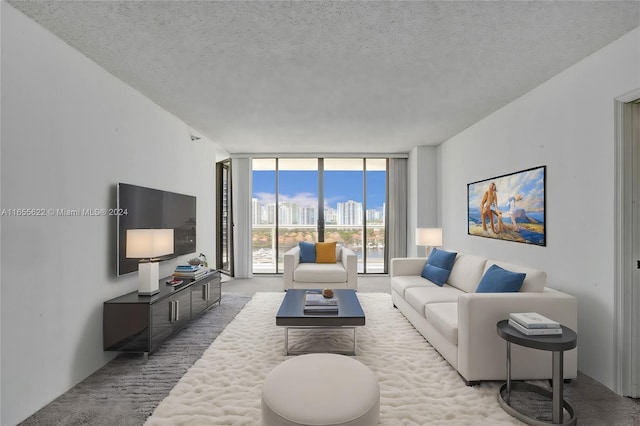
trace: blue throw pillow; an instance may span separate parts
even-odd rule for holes
[[[519,292],[523,284],[526,274],[524,273],[519,273],[506,270],[494,264],[484,274],[476,290],[477,293],[488,293],[511,292]]]
[[[427,259],[427,263],[424,268],[421,275],[422,277],[427,279],[440,286],[444,285],[449,277],[453,265],[457,254],[456,252],[448,252],[434,248]]]
[[[303,242],[299,242],[300,252],[300,263],[316,263],[316,250],[315,243]]]

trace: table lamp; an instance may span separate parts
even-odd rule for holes
[[[416,228],[416,245],[424,245],[426,248],[426,252],[427,256],[429,255],[432,247],[439,247],[443,245],[443,233],[442,228]]]
[[[174,229],[130,229],[126,231],[126,258],[139,258],[138,271],[139,286],[138,291],[139,295],[149,296],[159,292],[159,269],[157,257],[172,254],[174,247]]]

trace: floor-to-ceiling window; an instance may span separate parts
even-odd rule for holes
[[[253,273],[277,273],[276,207],[277,203],[276,199],[277,189],[276,159],[271,158],[267,159],[252,159],[252,239]]]
[[[386,224],[387,178],[387,159],[365,159],[365,198],[366,202],[365,217],[366,240],[363,263],[366,273],[383,273],[387,271],[385,261],[386,257]]]
[[[278,237],[277,241],[278,265],[277,273],[283,271],[283,254],[301,241],[314,242],[318,241],[317,225],[318,211],[318,159],[314,158],[304,159],[283,158],[277,160],[278,168],[277,193]]]
[[[353,250],[358,258],[358,272],[363,272],[363,243],[364,207],[363,168],[364,160],[360,158],[329,158],[324,160],[324,193],[325,241],[335,241]]]
[[[358,254],[358,273],[385,273],[385,212],[387,192],[387,159],[346,158],[265,158],[253,160],[253,191],[253,273],[282,273],[282,254],[301,241],[335,241],[352,249]]]

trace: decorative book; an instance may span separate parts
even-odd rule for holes
[[[305,292],[305,306],[324,306],[335,307],[337,310],[337,300],[335,297],[329,298],[325,298],[322,294],[315,292]]]
[[[338,314],[338,306],[336,305],[330,306],[332,305],[310,305],[304,307],[304,313],[309,314]]]
[[[196,279],[201,277],[207,274],[211,270],[208,268],[199,266],[192,269],[188,269],[187,267],[181,266],[180,265],[174,270],[173,276],[179,278],[187,278]]]
[[[509,325],[525,335],[533,336],[536,335],[562,335],[562,328],[527,328],[523,326],[519,323],[511,319],[508,320]]]
[[[509,313],[509,319],[528,329],[545,329],[550,328],[559,329],[561,328],[559,323],[548,318],[540,314],[536,313]]]

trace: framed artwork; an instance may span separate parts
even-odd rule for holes
[[[467,184],[468,206],[468,234],[477,236],[537,245],[546,247],[545,183],[546,165]]]

